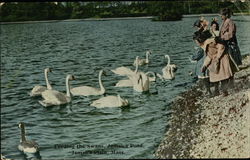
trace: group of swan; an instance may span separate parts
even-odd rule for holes
[[[156,76],[162,80],[171,80],[175,78],[175,74],[174,73],[177,69],[176,65],[174,64],[170,64],[170,59],[169,55],[165,55],[164,57],[168,60],[167,64],[162,70],[162,75],[158,73],[156,75],[154,72],[150,72],[150,71],[146,73],[140,71],[139,73],[138,68],[138,66],[144,64],[149,63],[148,57],[151,53],[151,51],[147,51],[146,54],[146,59],[142,59],[141,61],[137,55],[134,63],[135,67],[136,67],[134,71],[133,72],[130,68],[124,67],[119,67],[114,70],[110,70],[114,73],[123,76],[128,76],[128,79],[121,80],[116,83],[115,87],[133,87],[134,90],[139,92],[148,91],[149,87],[149,83],[152,82],[156,81]],[[151,75],[153,76],[148,76]]]
[[[127,79],[123,80],[119,80],[116,84],[115,87],[133,87],[133,81],[132,83],[131,79]],[[150,82],[155,82],[156,80],[156,74],[154,72],[148,71],[150,72],[145,73],[148,77]],[[151,75],[153,76],[150,76]]]
[[[138,92],[142,92],[150,90],[149,89],[149,78],[144,72],[138,71],[139,61],[139,56],[136,56],[135,65],[135,71],[133,71],[124,67],[125,70],[122,70],[126,72],[118,72],[118,71],[122,71],[120,66],[118,69],[120,70],[117,70],[116,68],[115,73],[113,69],[112,71],[116,74],[125,76],[129,77],[127,78],[129,79],[121,80],[114,86],[119,87],[133,87],[134,90]],[[147,52],[148,54],[150,53],[148,52]]]
[[[43,99],[44,100],[38,102],[45,107],[56,105],[62,105],[71,102],[72,95],[77,96],[83,96],[98,95],[102,95],[105,93],[105,89],[102,84],[101,77],[104,72],[102,69],[99,73],[99,82],[100,88],[101,89],[87,86],[82,86],[74,88],[72,88],[71,90],[69,81],[74,80],[76,78],[72,75],[67,75],[66,80],[66,94],[63,93],[53,89],[52,88],[48,80],[47,74],[52,70],[48,68],[46,68],[44,74],[45,72],[45,76],[47,87],[47,88],[42,86],[35,86],[32,90],[30,94],[31,96],[35,96],[32,91],[36,90],[36,94],[35,95],[41,95]],[[119,95],[115,96],[107,96],[99,99],[95,101],[91,104],[91,106],[100,107],[115,107],[113,106],[120,107],[129,105],[128,100],[124,99],[122,99]],[[41,88],[39,94],[38,93],[37,91],[39,87]]]
[[[55,90],[46,90],[41,94],[44,99],[44,100],[38,102],[42,105],[46,107],[54,105],[60,105],[68,103],[71,101],[71,97],[70,88],[69,80],[75,80],[75,77],[71,75],[67,75],[66,80],[66,94],[63,93]]]
[[[153,53],[149,50],[147,51],[146,52],[146,59],[138,59],[134,61],[133,65],[134,65],[135,67],[137,62],[139,66],[141,66],[149,63],[149,55]]]
[[[99,88],[89,87],[91,86],[82,86],[76,87],[71,89],[69,82],[76,79],[73,75],[67,75],[66,80],[66,94],[53,89],[49,82],[48,77],[48,73],[52,71],[49,67],[44,70],[46,85],[48,87],[40,86],[35,86],[32,90],[30,94],[31,96],[35,96],[42,95],[43,100],[39,101],[40,104],[46,107],[54,105],[60,105],[65,104],[71,102],[71,96],[93,96],[102,95],[106,92],[102,82],[101,77],[106,73],[102,70],[100,70],[99,75]],[[136,56],[135,63],[135,69],[133,72],[130,68],[124,67],[119,67],[114,70],[110,70],[114,73],[123,76],[127,76],[128,79],[121,80],[117,83],[116,83],[115,87],[133,87],[134,90],[138,92],[144,92],[149,90],[150,82],[156,81],[156,76],[162,79],[174,79],[174,73],[177,68],[175,64],[170,64],[170,57],[167,55],[164,56],[169,60],[167,64],[162,70],[162,75],[151,72],[150,71],[146,73],[138,70],[138,66],[149,63],[149,59],[148,58],[152,51],[146,51],[146,59],[139,59],[139,56]],[[116,96],[106,96],[94,101],[91,104],[91,106],[100,107],[112,107],[116,106],[119,107],[128,105],[128,100],[120,98],[120,94]]]

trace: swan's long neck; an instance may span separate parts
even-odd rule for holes
[[[69,78],[67,76],[66,81],[66,95],[69,97],[71,97],[70,88],[69,82]]]
[[[170,65],[170,58],[167,54],[166,57],[168,60],[167,66],[168,65]]]
[[[149,63],[149,52],[146,52],[146,63]]]
[[[47,89],[52,89],[52,87],[49,82],[48,78],[48,74],[47,70],[43,71],[45,72],[45,79],[46,81]]]
[[[103,92],[104,94],[105,90],[105,89],[102,83],[101,77],[102,75],[102,71],[100,71],[99,74],[99,85],[102,93]]]
[[[149,74],[153,75],[154,79],[156,77],[154,72],[150,71],[146,73],[147,77]]]
[[[172,67],[170,69],[170,73],[172,79],[174,76],[174,75]]]
[[[139,84],[142,89],[143,89],[143,80],[141,75],[140,74],[138,81],[138,86]]]
[[[122,105],[122,101],[120,95],[117,95],[118,99],[119,106],[120,105]]]
[[[138,65],[139,67],[138,62],[138,57],[136,57],[136,68],[134,72],[137,73],[138,71]]]
[[[25,133],[25,129],[23,125],[21,128],[21,142],[27,141],[26,140]]]

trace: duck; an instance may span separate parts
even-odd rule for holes
[[[105,93],[105,89],[102,82],[101,77],[102,75],[106,75],[106,73],[102,70],[100,70],[99,73],[99,84],[100,88],[96,88],[88,86],[82,86],[73,88],[70,90],[73,96],[88,96],[95,95],[93,96],[102,95]]]
[[[126,99],[122,99],[119,94],[116,96],[106,96],[92,102],[90,105],[91,106],[98,108],[113,107],[124,107],[129,105],[129,101]]]
[[[48,77],[48,72],[52,72],[53,71],[49,68],[45,68],[47,69],[44,69],[44,73],[46,82],[46,86],[47,87],[38,85],[34,87],[33,88],[31,92],[30,91],[30,96],[34,97],[37,96],[41,96],[41,93],[45,91],[46,90],[52,90],[52,87],[49,82]]]
[[[40,101],[38,102],[45,107],[56,105],[61,105],[71,102],[70,83],[69,85],[69,81],[71,80],[75,80],[75,77],[72,75],[67,75],[66,80],[66,94],[63,93],[55,90],[47,90],[43,92],[42,91],[42,96],[44,100]]]
[[[139,66],[141,66],[149,63],[149,55],[153,53],[149,50],[147,51],[146,52],[146,59],[140,59],[136,60],[136,58],[133,64],[135,67],[137,62]]]
[[[38,143],[33,140],[28,140],[26,139],[25,130],[25,124],[22,122],[19,123],[19,127],[21,130],[21,135],[20,144],[18,145],[18,149],[22,152],[28,154],[26,153],[30,153],[34,154],[38,152],[39,152],[39,147]]]

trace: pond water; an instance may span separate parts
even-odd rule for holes
[[[153,22],[148,19],[100,21],[91,21],[21,24],[1,25],[1,152],[11,158],[18,159],[25,158],[17,149],[20,137],[20,131],[17,124],[22,121],[26,123],[27,138],[36,140],[39,144],[41,149],[40,154],[43,159],[82,158],[155,158],[153,154],[163,137],[167,129],[167,123],[171,114],[169,105],[177,95],[186,90],[194,84],[194,80],[187,72],[194,70],[194,64],[190,63],[187,57],[193,53],[195,44],[192,40],[193,29],[192,25],[196,18],[183,18],[183,21],[169,22]],[[103,83],[106,90],[106,95],[114,95],[119,94],[130,101],[130,106],[123,108],[108,108],[98,109],[90,106],[91,102],[102,96],[74,97],[72,103],[65,105],[46,108],[37,103],[41,98],[32,98],[28,94],[35,85],[45,85],[43,70],[47,67],[52,68],[53,72],[48,75],[54,89],[65,92],[65,78],[67,74],[73,74],[77,79],[71,82],[72,87],[83,85],[98,86],[98,72],[102,69],[107,70],[107,75],[102,77]],[[138,94],[131,88],[118,88],[114,87],[117,81],[124,78],[114,74],[109,70],[122,66],[133,68],[132,64],[136,56],[145,57],[145,53],[149,48],[152,52],[150,59],[150,64],[139,68],[140,70],[161,73],[161,69],[166,65],[165,54],[170,54],[171,62],[179,66],[174,81],[159,81],[151,84],[149,93]],[[250,16],[237,16],[233,17],[237,26],[237,35],[242,55],[250,52]],[[213,17],[205,17],[209,19]]]

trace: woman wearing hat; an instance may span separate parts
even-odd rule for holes
[[[224,96],[228,95],[227,89],[229,80],[234,74],[237,69],[237,65],[236,67],[233,63],[231,63],[229,56],[225,51],[225,47],[222,43],[217,43],[212,36],[212,35],[209,30],[203,32],[197,31],[196,31],[193,37],[193,38],[201,47],[205,52],[206,53],[206,57],[204,61],[203,66],[201,70],[205,72],[207,68],[209,71],[209,80],[215,84],[215,91],[214,96],[219,95],[219,82],[221,82],[222,93]]]
[[[232,20],[230,18],[232,14],[231,10],[227,8],[225,8],[220,11],[221,18],[223,22],[220,29],[219,38],[225,43],[229,53],[233,60],[237,65],[241,65],[242,63],[242,59],[240,51],[238,45],[236,35],[236,26]]]

